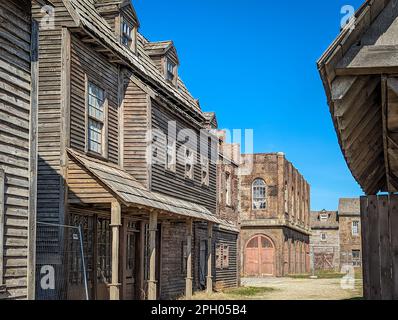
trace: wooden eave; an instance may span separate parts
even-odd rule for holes
[[[389,4],[390,0],[367,0],[357,12],[354,24],[345,28],[318,61],[318,67],[325,90],[332,118],[342,152],[352,174],[366,194],[375,194],[381,191],[397,192],[398,188],[394,187],[398,182],[390,171],[388,165],[389,157],[385,142],[389,140],[385,124],[386,120],[383,103],[383,75],[397,73],[397,66],[398,48],[391,46],[355,46],[385,7]],[[391,179],[392,183],[387,182]]]

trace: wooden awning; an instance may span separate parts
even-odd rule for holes
[[[151,209],[157,209],[168,213],[203,221],[207,221],[234,229],[234,225],[215,216],[205,207],[194,203],[163,195],[159,193],[149,191],[131,175],[116,165],[87,156],[77,151],[71,149],[67,149],[68,154],[71,162],[68,166],[68,182],[69,192],[73,195],[69,197],[73,204],[73,199],[85,203],[110,203],[114,198],[127,207],[141,206]]]

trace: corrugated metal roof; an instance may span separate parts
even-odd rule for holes
[[[236,229],[234,225],[227,221],[220,219],[214,215],[205,207],[194,203],[163,195],[159,193],[149,191],[132,176],[117,165],[109,163],[89,157],[81,153],[71,149],[67,149],[69,155],[93,175],[97,179],[120,201],[127,206],[139,205],[151,208],[162,210],[166,212],[218,224],[230,229]]]

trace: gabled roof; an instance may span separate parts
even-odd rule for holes
[[[170,50],[173,54],[173,55],[176,59],[177,64],[179,64],[179,61],[177,51],[174,45],[173,41],[169,40],[165,41],[151,42],[149,42],[145,44],[145,49],[149,56],[161,56],[166,55]]]
[[[112,50],[126,63],[144,79],[144,81],[151,83],[158,88],[155,89],[160,90],[186,108],[195,113],[196,117],[203,119],[203,115],[197,102],[192,96],[183,90],[180,90],[169,83],[165,79],[146,52],[144,46],[148,42],[142,35],[138,34],[138,55],[136,55],[130,50],[121,44],[119,40],[113,32],[111,28],[104,18],[97,12],[93,0],[62,0],[67,4],[67,8],[71,7],[77,15],[79,20],[77,22],[86,32],[94,37],[105,46]]]
[[[212,129],[216,129],[218,126],[218,124],[216,114],[215,112],[205,112],[203,113],[205,120],[205,124],[212,127]]]
[[[132,4],[131,0],[93,0],[95,4],[96,8],[100,9],[103,12],[113,12],[116,10],[120,12],[121,9],[125,9],[130,10],[130,11],[139,28],[140,24],[137,14],[133,5]]]
[[[112,194],[115,198],[128,207],[139,205],[144,207],[158,209],[170,213],[203,221],[207,221],[225,226],[227,228],[234,228],[233,224],[220,219],[214,215],[206,208],[200,205],[190,202],[167,196],[154,192],[149,191],[132,176],[117,165],[106,162],[89,157],[75,150],[67,149],[69,156],[85,169]]]

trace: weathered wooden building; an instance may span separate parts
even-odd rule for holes
[[[37,87],[37,22],[31,19],[30,1],[14,0],[0,1],[0,21],[1,25],[0,40],[0,299],[21,299],[32,298],[34,294],[34,278],[32,272],[34,268],[34,234],[36,187],[36,147]]]
[[[360,204],[359,198],[355,199],[350,199],[344,198],[339,200],[339,231],[340,253],[340,266],[343,267],[344,265],[353,266],[359,269],[362,265],[362,254],[361,237]]]
[[[340,248],[339,225],[339,216],[337,211],[329,211],[324,210],[320,211],[315,211],[311,212],[310,222],[311,230],[310,242],[311,266],[315,271],[325,270],[338,271],[340,270]]]
[[[73,253],[75,234],[68,232],[68,226],[82,226],[89,299],[167,299],[185,295],[189,298],[194,290],[205,289],[211,293],[214,283],[222,287],[237,285],[238,276],[235,250],[238,232],[236,221],[227,222],[217,210],[217,167],[219,138],[209,131],[209,121],[196,99],[192,97],[178,75],[179,58],[172,41],[150,42],[139,33],[139,21],[130,0],[70,0],[32,1],[32,12],[30,16],[30,4],[20,0],[0,4],[2,21],[6,21],[6,32],[2,34],[0,65],[1,89],[1,138],[2,150],[0,182],[0,236],[0,281],[1,295],[42,299],[80,299],[85,297],[82,257]],[[48,265],[54,270],[55,284],[43,287],[41,279]],[[35,202],[37,198],[37,221],[48,228],[38,230],[35,249]],[[32,18],[41,22],[31,33]],[[37,130],[38,145],[36,154],[34,134]],[[39,164],[35,175],[36,158]]]
[[[242,263],[242,271],[245,276],[284,276],[290,274],[303,274],[309,272],[310,264],[309,257],[310,215],[310,186],[299,172],[286,158],[282,153],[242,155],[242,160],[240,182],[240,204]]]
[[[318,66],[324,85],[332,117],[344,157],[354,177],[361,186],[366,195],[361,200],[363,266],[365,296],[369,299],[398,299],[398,254],[397,209],[398,173],[397,130],[398,126],[396,105],[398,94],[397,80],[398,62],[396,58],[398,41],[398,8],[396,1],[380,0],[369,0],[362,5],[353,18],[318,61]],[[387,195],[377,195],[381,192],[389,193]]]

